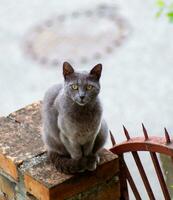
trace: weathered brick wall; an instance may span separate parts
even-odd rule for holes
[[[0,117],[0,200],[64,200],[114,200],[118,200],[120,195],[119,190],[119,183],[118,172],[119,168],[118,163],[118,157],[107,150],[102,150],[101,162],[97,169],[93,172],[86,172],[79,175],[67,175],[59,173],[56,170],[48,161],[44,146],[41,137],[41,121],[40,110],[41,104],[39,102],[28,106],[5,117]]]

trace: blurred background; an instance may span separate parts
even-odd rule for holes
[[[170,133],[173,133],[173,24],[163,17],[155,18],[158,14],[158,9],[154,0],[115,0],[102,0],[98,1],[88,0],[83,1],[75,0],[67,1],[47,0],[19,0],[15,1],[5,0],[0,0],[0,116],[6,115],[31,103],[42,99],[45,92],[52,84],[62,82],[62,63],[66,60],[70,62],[76,70],[90,70],[96,63],[103,63],[103,72],[101,80],[102,89],[101,93],[101,97],[104,107],[104,114],[109,126],[117,141],[119,142],[125,139],[122,133],[122,123],[127,127],[131,136],[138,136],[142,135],[141,123],[143,122],[147,128],[150,135],[163,135],[163,128],[166,127]],[[156,199],[164,199],[152,175],[152,168],[147,172],[151,174],[150,181],[158,195]],[[136,180],[143,195],[143,199],[148,199],[141,185],[140,180]],[[147,166],[149,161],[147,155],[143,155],[143,164]],[[106,146],[110,148],[111,144],[109,140]],[[137,170],[134,168],[131,173],[136,174]],[[173,180],[169,180],[168,184],[173,185]]]

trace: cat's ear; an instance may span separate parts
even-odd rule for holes
[[[102,64],[97,64],[95,67],[94,66],[90,72],[90,74],[96,78],[98,81],[100,79],[102,70]]]
[[[74,73],[74,69],[73,68],[68,62],[64,62],[63,65],[63,74],[65,79],[70,75]]]

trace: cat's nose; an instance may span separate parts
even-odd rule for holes
[[[81,100],[83,100],[85,96],[84,95],[80,95]]]

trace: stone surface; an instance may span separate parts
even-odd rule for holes
[[[55,168],[44,159],[38,164],[28,168],[24,170],[24,174],[25,185],[28,192],[32,194],[39,199],[50,199],[55,200],[68,198],[74,195],[83,191],[88,190],[88,188],[92,187],[105,181],[110,179],[118,173],[118,161],[117,156],[105,150],[102,153],[102,159],[100,164],[97,169],[93,172],[86,172],[82,174],[78,175],[67,175],[57,172]]]
[[[39,110],[35,108],[35,104],[32,105],[34,106],[29,106],[11,115],[14,119],[7,117],[8,118],[2,117],[0,119],[0,168],[2,169],[16,180],[18,179],[17,166],[19,166],[24,161],[33,157],[37,155],[41,154],[45,151],[40,132],[40,117]],[[38,103],[37,106],[38,108]]]
[[[15,120],[17,122],[22,123],[26,125],[28,125],[33,128],[36,129],[37,132],[40,133],[41,127],[41,101],[37,101],[39,102],[36,102],[25,107],[15,112],[11,113],[8,117],[11,119]]]

